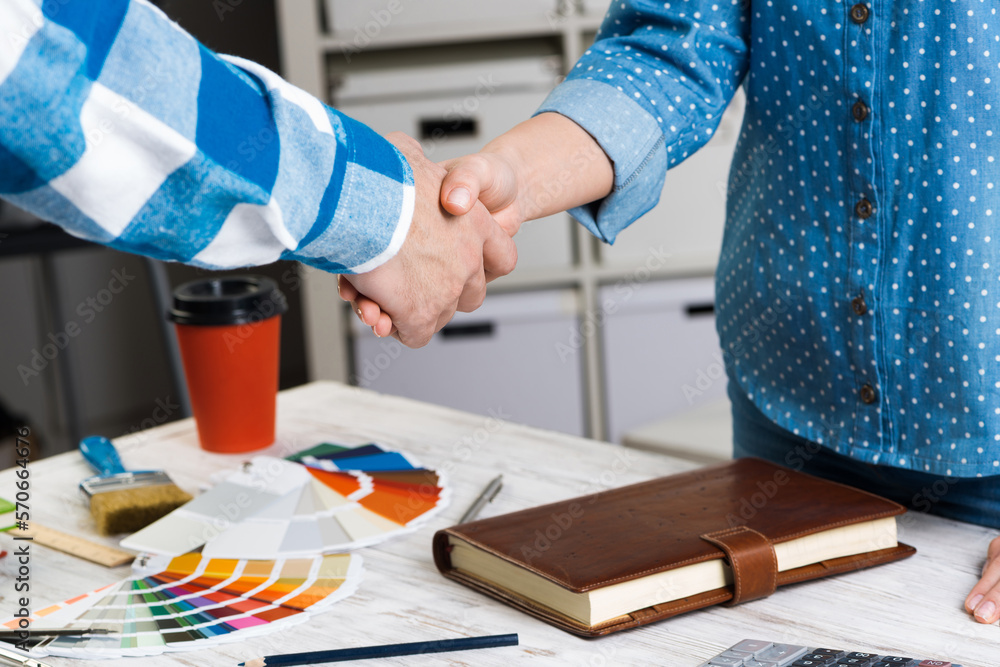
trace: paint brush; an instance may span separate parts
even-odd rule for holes
[[[104,436],[88,436],[80,442],[80,450],[86,460],[100,474],[80,482],[80,488],[90,501],[90,510],[100,533],[106,535],[136,531],[150,524],[191,500],[192,496],[175,485],[164,471],[126,471],[113,444]]]

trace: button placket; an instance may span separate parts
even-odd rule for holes
[[[852,353],[856,369],[857,395],[863,405],[874,406],[879,400],[872,361],[876,348],[870,341],[877,321],[869,316],[868,291],[873,281],[873,263],[878,256],[878,244],[872,240],[877,233],[876,219],[877,205],[874,194],[876,181],[875,156],[876,145],[871,134],[874,130],[872,103],[877,76],[873,63],[874,52],[873,17],[871,5],[863,1],[849,6],[847,11],[849,22],[845,27],[845,51],[848,55],[846,90],[853,99],[847,110],[850,118],[845,129],[848,133],[851,149],[848,160],[849,174],[848,182],[853,193],[853,201],[849,200],[853,219],[851,226],[851,239],[852,249],[849,267],[854,294],[850,296],[849,315],[858,318],[856,327],[852,327],[855,344]]]

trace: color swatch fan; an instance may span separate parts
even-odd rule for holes
[[[252,561],[209,558],[191,553],[176,557],[143,557],[136,560],[131,578],[51,606],[31,616],[30,654],[38,656],[49,655],[93,659],[153,655],[165,652],[199,649],[267,633],[301,622],[353,593],[361,580],[361,558],[355,555],[331,555],[302,559]],[[45,629],[107,632],[103,634],[42,638]],[[3,624],[7,629],[19,629],[17,618]]]
[[[125,548],[173,556],[202,547],[203,555],[220,558],[284,558],[345,551],[380,542],[389,537],[414,530],[447,505],[450,494],[438,472],[421,467],[412,457],[371,444],[353,448],[324,443],[286,459],[257,456],[239,470],[221,476],[213,488],[176,511],[120,542]]]

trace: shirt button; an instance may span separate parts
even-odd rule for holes
[[[863,402],[867,404],[873,404],[876,400],[876,393],[873,387],[868,384],[862,386],[860,393],[860,397]]]
[[[855,208],[855,212],[858,217],[864,220],[872,216],[875,211],[874,205],[867,199],[863,198],[856,203]]]
[[[866,22],[870,15],[867,5],[863,3],[857,3],[850,8],[850,19],[856,24],[860,25]]]
[[[869,113],[869,107],[862,101],[858,100],[852,107],[852,114],[855,121],[860,122],[864,121],[867,117]]]
[[[867,314],[867,306],[863,294],[856,297],[852,301],[852,306],[854,313],[860,316]]]

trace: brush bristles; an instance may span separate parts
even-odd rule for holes
[[[191,500],[192,496],[173,484],[161,485],[111,491],[96,494],[91,497],[90,506],[91,513],[101,534],[108,535],[138,531]]]

